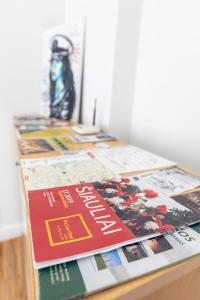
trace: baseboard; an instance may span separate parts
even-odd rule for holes
[[[26,227],[24,223],[18,223],[16,224],[5,226],[0,227],[0,241],[2,241],[12,239],[20,236],[24,234],[25,232]]]

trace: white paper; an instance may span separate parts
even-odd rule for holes
[[[116,140],[116,138],[108,134],[104,133],[96,135],[75,136],[72,136],[70,139],[75,142],[78,143],[95,143],[109,141]]]
[[[67,155],[39,159],[25,159],[21,160],[22,169],[24,181],[27,190],[33,190],[56,187],[63,186],[80,183],[81,182],[88,182],[101,180],[106,179],[115,179],[120,177],[106,167],[99,161],[92,156],[89,152],[85,151],[81,151],[77,152],[70,152]]]
[[[156,189],[165,194],[169,196],[172,196],[189,190],[197,187],[200,186],[200,178],[189,173],[183,170],[176,167],[165,169],[158,171],[142,175],[142,178],[147,182],[153,185]]]
[[[118,173],[127,173],[140,171],[157,168],[168,167],[176,164],[171,161],[165,159],[152,153],[146,151],[140,148],[133,146],[121,146],[119,147],[114,147],[106,149],[95,149],[91,151],[99,160],[115,172]]]
[[[90,293],[100,289],[106,288],[112,285],[126,281],[170,265],[176,263],[200,253],[200,234],[191,228],[185,228],[176,232],[172,232],[169,234],[149,240],[108,252],[100,255],[105,264],[105,267],[100,267],[97,263],[97,256],[93,256],[83,259],[77,261],[85,284],[87,289],[87,293]]]

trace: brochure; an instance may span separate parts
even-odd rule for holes
[[[156,189],[160,191],[160,192],[168,195],[169,196],[173,196],[173,195],[182,193],[200,186],[200,177],[198,177],[184,170],[177,167],[171,167],[173,168],[168,168],[154,172],[149,173],[142,175],[142,178],[147,182],[154,185]]]
[[[72,135],[71,140],[77,143],[97,143],[101,142],[110,141],[116,140],[116,138],[115,137],[110,135],[106,133],[100,133],[102,134],[95,135],[91,135],[77,136],[73,136]]]
[[[24,159],[29,158],[36,158],[49,157],[61,155],[65,154],[66,155],[70,154],[72,152],[90,149],[96,147],[100,148],[99,147],[100,145],[105,148],[106,147],[107,148],[111,146],[116,146],[111,144],[112,142],[113,141],[107,142],[97,143],[79,143],[73,142],[67,135],[66,137],[62,136],[53,136],[55,137],[29,138],[20,138],[17,140],[19,152],[19,156]]]
[[[33,190],[49,188],[54,187],[65,186],[74,184],[87,182],[91,182],[92,180],[99,181],[107,179],[117,179],[121,178],[113,172],[107,168],[90,153],[85,151],[81,151],[77,152],[68,152],[70,153],[63,156],[54,157],[39,159],[22,159],[21,164],[24,182],[27,190]]]
[[[94,255],[86,258],[53,266],[39,270],[40,300],[68,300],[87,295],[112,286],[138,277],[182,261],[200,253],[200,225],[198,224],[189,228],[181,229],[177,231],[172,231],[164,236],[157,237],[101,254]]]
[[[150,169],[161,168],[168,167],[177,164],[154,154],[137,147],[128,145],[129,146],[116,147],[105,149],[96,149],[91,152],[101,161],[116,173],[128,173],[142,171]]]
[[[48,134],[50,133],[41,133],[41,131],[37,131],[37,133],[34,131],[33,133],[33,138],[30,138],[31,134],[29,132],[28,137],[22,138],[18,138],[17,143],[18,143],[19,155],[20,157],[25,159],[28,158],[36,158],[49,157],[61,155],[66,154],[70,154],[70,152],[85,150],[90,150],[90,153],[92,148],[96,148],[100,149],[104,148],[115,147],[123,143],[119,141],[110,141],[99,143],[79,143],[73,142],[69,136],[67,136],[67,132],[65,130],[66,136],[55,136],[49,137]],[[36,135],[44,135],[48,135],[46,137],[42,137],[38,138],[34,137]],[[62,134],[63,131],[56,131],[56,135]],[[54,133],[51,131],[52,135]]]
[[[55,149],[51,143],[46,139],[20,139],[16,142],[18,142],[18,147],[19,151],[22,156],[28,156],[34,154],[54,154],[56,153]]]
[[[43,50],[42,73],[42,88],[41,107],[40,111],[43,116],[50,117],[69,121],[72,119],[78,121],[80,112],[80,102],[82,82],[82,72],[83,60],[84,44],[83,46],[84,38],[84,21],[82,20],[68,24],[63,24],[46,30],[43,35]]]
[[[195,212],[200,213],[200,191],[197,191],[196,189],[196,191],[183,194],[184,195],[178,195],[173,197],[174,200],[182,205],[183,205],[189,209]]]
[[[32,236],[36,268],[40,268],[76,259],[93,254],[108,251],[117,248],[162,234],[169,230],[179,227],[196,223],[200,221],[200,214],[197,208],[193,209],[185,205],[184,201],[173,199],[155,190],[147,183],[138,177],[129,177],[118,180],[106,180],[99,182],[87,183],[40,190],[31,191],[28,193]]]
[[[82,124],[78,124],[72,127],[72,129],[77,133],[81,135],[97,134],[100,133],[101,129],[100,131],[100,128],[97,127],[92,125]]]
[[[34,138],[53,137],[66,137],[73,136],[74,134],[74,133],[70,128],[69,126],[68,128],[64,127],[48,126],[22,126],[17,129],[17,134],[18,138],[24,138],[22,139],[29,138]]]
[[[50,119],[43,116],[34,114],[29,114],[31,115],[15,115],[14,118],[14,125],[18,127],[19,126],[23,126],[28,125],[33,126],[35,125],[37,126],[48,125],[46,126],[51,125],[51,121]]]

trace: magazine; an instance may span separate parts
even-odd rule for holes
[[[92,180],[99,181],[106,179],[117,179],[121,178],[113,172],[107,168],[90,153],[85,151],[80,151],[78,152],[69,152],[69,154],[62,156],[52,157],[40,159],[22,159],[21,164],[24,182],[27,190],[34,190],[55,187],[70,185],[74,184],[87,182],[91,182]]]
[[[40,268],[76,259],[93,254],[108,251],[117,248],[162,234],[169,230],[179,227],[196,223],[200,221],[200,214],[197,208],[187,207],[184,202],[177,201],[155,190],[147,183],[138,177],[126,177],[119,180],[106,180],[47,189],[30,191],[28,194],[32,235],[34,254],[36,264],[36,268]]]
[[[102,134],[95,135],[91,135],[77,136],[73,136],[72,135],[71,140],[77,143],[97,143],[99,142],[112,141],[117,139],[115,137],[110,135],[106,133],[100,133]]]
[[[138,277],[163,268],[182,261],[200,253],[200,225],[198,224],[187,228],[176,231],[172,231],[165,235],[127,246],[108,252],[91,256],[90,257],[53,266],[39,270],[39,291],[41,300],[67,300],[76,298],[87,295],[112,286]]]
[[[34,154],[47,154],[52,153],[50,154],[56,153],[54,148],[51,143],[49,143],[47,139],[20,139],[16,142],[18,142],[18,148],[21,155],[28,156]]]
[[[107,148],[111,146],[112,141],[108,142],[97,143],[77,143],[72,141],[69,136],[59,136],[36,138],[30,138],[30,133],[28,133],[28,137],[20,138],[17,140],[19,152],[20,157],[25,159],[28,158],[36,158],[49,157],[61,155],[67,155],[73,152],[90,149],[96,147],[102,146]],[[47,135],[50,133],[41,133],[41,131],[33,132],[33,136],[42,135]],[[63,134],[63,131],[56,131],[56,135]],[[66,135],[68,133],[65,131]],[[27,136],[27,133],[24,135]]]
[[[35,126],[51,125],[51,121],[50,119],[43,116],[34,114],[29,114],[31,115],[15,115],[14,118],[14,125],[18,127],[19,126],[23,126],[28,125],[32,126],[37,125]]]
[[[42,88],[41,107],[40,111],[43,116],[50,117],[69,121],[72,119],[78,121],[80,112],[80,102],[82,82],[83,50],[84,52],[84,21],[80,20],[75,23],[59,25],[60,26],[53,27],[45,31],[43,35],[43,51],[42,74]]]
[[[200,186],[200,177],[198,177],[184,170],[177,167],[171,167],[173,168],[168,168],[154,172],[149,173],[142,175],[142,178],[147,182],[154,185],[156,189],[160,191],[160,192],[168,195],[169,196],[173,196],[173,195],[182,193]]]
[[[71,127],[66,128],[66,127],[45,126],[20,126],[17,130],[17,134],[18,138],[23,138],[21,139],[30,138],[34,139],[32,138],[59,137],[66,137],[73,136],[74,134],[74,132],[69,128]]]
[[[128,173],[141,171],[158,168],[168,167],[177,164],[173,162],[165,159],[154,154],[137,147],[128,145],[129,146],[116,147],[105,149],[96,149],[91,152],[101,161],[116,173]]]
[[[200,191],[196,191],[198,190],[191,192],[188,193],[188,192],[182,195],[173,196],[173,199],[177,202],[191,210],[195,212],[200,213]]]
[[[72,130],[73,130],[77,133],[81,135],[85,135],[96,134],[100,133],[101,130],[99,130],[101,129],[93,125],[82,124],[78,124],[74,126],[73,125]]]
[[[28,129],[28,127],[31,128],[31,127],[48,126],[64,127],[68,127],[70,123],[64,120],[54,118],[50,118],[35,114],[31,115],[18,115],[14,116],[14,125],[17,127],[23,127]]]

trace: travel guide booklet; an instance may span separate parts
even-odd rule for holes
[[[119,147],[104,149],[96,149],[92,151],[95,156],[112,170],[117,173],[128,173],[142,171],[150,169],[161,168],[168,167],[177,164],[154,154],[137,147],[128,145],[128,146]]]
[[[107,148],[112,146],[116,146],[112,141],[104,143],[96,143],[98,144],[90,143],[76,143],[72,141],[69,137],[58,136],[58,137],[54,136],[54,137],[32,138],[24,138],[22,139],[20,138],[17,140],[19,152],[19,156],[22,158],[34,158],[49,157],[57,155],[69,154],[71,152],[78,151],[86,149],[91,149],[97,147],[100,145],[105,148],[106,147]],[[117,144],[122,142],[116,142]]]
[[[169,230],[182,226],[189,225],[200,221],[200,214],[197,208],[193,209],[192,199],[190,207],[186,206],[184,201],[173,199],[155,190],[153,186],[148,184],[140,178],[135,176],[123,178],[119,180],[107,180],[90,183],[79,184],[48,189],[30,191],[28,194],[32,235],[34,254],[36,264],[36,268],[40,268],[98,253],[108,251],[117,248],[162,234]]]
[[[19,126],[34,126],[51,125],[51,121],[50,119],[43,116],[34,114],[29,114],[31,115],[15,115],[14,118],[14,125],[18,127]]]
[[[88,182],[95,181],[99,181],[107,179],[116,179],[120,177],[106,167],[99,161],[89,152],[85,151],[80,151],[78,152],[70,152],[66,155],[54,157],[38,159],[22,159],[21,164],[24,182],[27,190],[34,190],[55,187],[70,185],[78,183]]]
[[[96,134],[100,133],[101,130],[99,130],[101,129],[93,125],[82,124],[78,124],[72,127],[72,129],[77,133],[81,135],[85,135]]]
[[[163,193],[168,195],[169,196],[182,193],[189,190],[196,188],[200,186],[200,177],[198,177],[184,170],[177,167],[171,167],[173,168],[168,168],[154,172],[149,173],[142,175],[142,178],[147,182],[154,185],[156,189]]]
[[[39,270],[39,292],[41,300],[67,300],[81,297],[135,278],[177,263],[196,255],[200,255],[200,225],[198,224],[191,227],[181,229],[177,231],[172,231],[165,235],[153,238],[145,241],[122,247],[122,248],[104,253],[95,255],[78,260],[53,266]]]
[[[110,141],[116,140],[116,137],[113,136],[106,133],[100,133],[102,134],[94,135],[73,136],[72,135],[71,140],[77,143],[97,143],[101,142]]]
[[[67,152],[67,153],[71,151],[68,150],[77,150],[77,146],[78,145],[74,143],[67,137],[50,137],[52,138],[46,137],[48,138],[30,138],[18,139],[17,141],[18,145],[19,155],[22,158],[38,158],[60,155]],[[79,147],[78,147],[79,150],[81,148]]]
[[[23,156],[27,156],[35,154],[52,154],[56,153],[56,151],[52,144],[47,141],[47,139],[20,139],[17,141],[18,145],[19,153]]]
[[[68,128],[64,127],[48,126],[20,126],[17,130],[17,134],[18,138],[24,138],[22,139],[29,138],[34,138],[53,137],[63,137],[61,136],[67,137],[72,136],[75,134],[70,128],[69,126]]]
[[[116,141],[117,145],[113,144],[112,145],[113,141],[107,142],[97,143],[78,143],[74,142],[67,136],[53,136],[55,137],[27,138],[20,138],[17,140],[19,152],[19,156],[22,158],[33,158],[50,157],[64,154],[68,154],[71,152],[94,148],[96,147],[100,148],[100,146],[106,148],[113,146],[116,146],[122,142]]]

